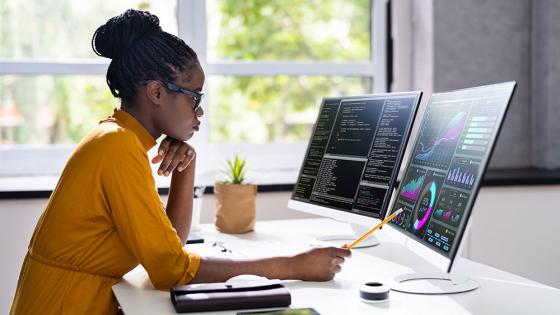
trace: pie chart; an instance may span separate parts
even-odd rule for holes
[[[425,186],[420,196],[420,203],[418,209],[416,213],[416,219],[413,225],[414,229],[417,231],[421,230],[427,222],[433,209],[436,195],[436,191],[437,187],[435,182],[431,180],[431,183]]]

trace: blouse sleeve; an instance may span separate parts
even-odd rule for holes
[[[124,144],[113,150],[107,162],[106,172],[103,177],[103,184],[110,214],[113,219],[116,230],[122,240],[127,247],[135,256],[147,271],[154,287],[161,290],[167,290],[173,286],[188,283],[194,278],[200,264],[200,256],[196,254],[185,250],[181,241],[166,214],[156,189],[154,180],[146,153],[141,148]]]

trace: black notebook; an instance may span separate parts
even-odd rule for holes
[[[240,283],[219,283],[197,284],[178,286],[171,289],[171,300],[175,308],[178,313],[241,309],[248,309],[272,307],[283,307],[291,305],[291,296],[287,288],[278,281],[251,281]]]

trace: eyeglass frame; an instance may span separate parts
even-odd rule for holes
[[[185,88],[163,80],[140,80],[137,84],[144,85],[145,85],[152,81],[158,82],[169,90],[173,92],[181,93],[185,95],[189,96],[193,98],[195,102],[195,104],[193,107],[193,112],[195,112],[200,108],[202,99],[204,95],[204,93],[202,93]]]

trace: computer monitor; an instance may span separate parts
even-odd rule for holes
[[[386,226],[390,233],[393,229],[405,238],[405,246],[429,261],[442,271],[447,273],[444,278],[448,277],[460,248],[464,242],[469,220],[483,174],[490,158],[516,84],[514,81],[498,84],[433,94],[427,106],[413,150],[389,214],[401,208],[405,210]],[[421,275],[409,275],[398,278],[400,285],[396,288],[400,291],[420,293],[449,293],[466,291],[474,289],[478,286],[474,281],[466,279],[454,281],[451,286],[434,288],[436,292],[417,291],[413,283],[407,280],[420,279],[431,279],[435,277]],[[443,279],[439,275],[434,278]]]
[[[323,99],[292,197],[288,204],[288,208],[352,223],[355,234],[326,236],[319,239],[323,241],[352,241],[384,217],[396,179],[402,157],[418,107],[422,92],[405,92],[329,98]],[[376,238],[371,238],[361,246],[369,246],[377,244]]]

